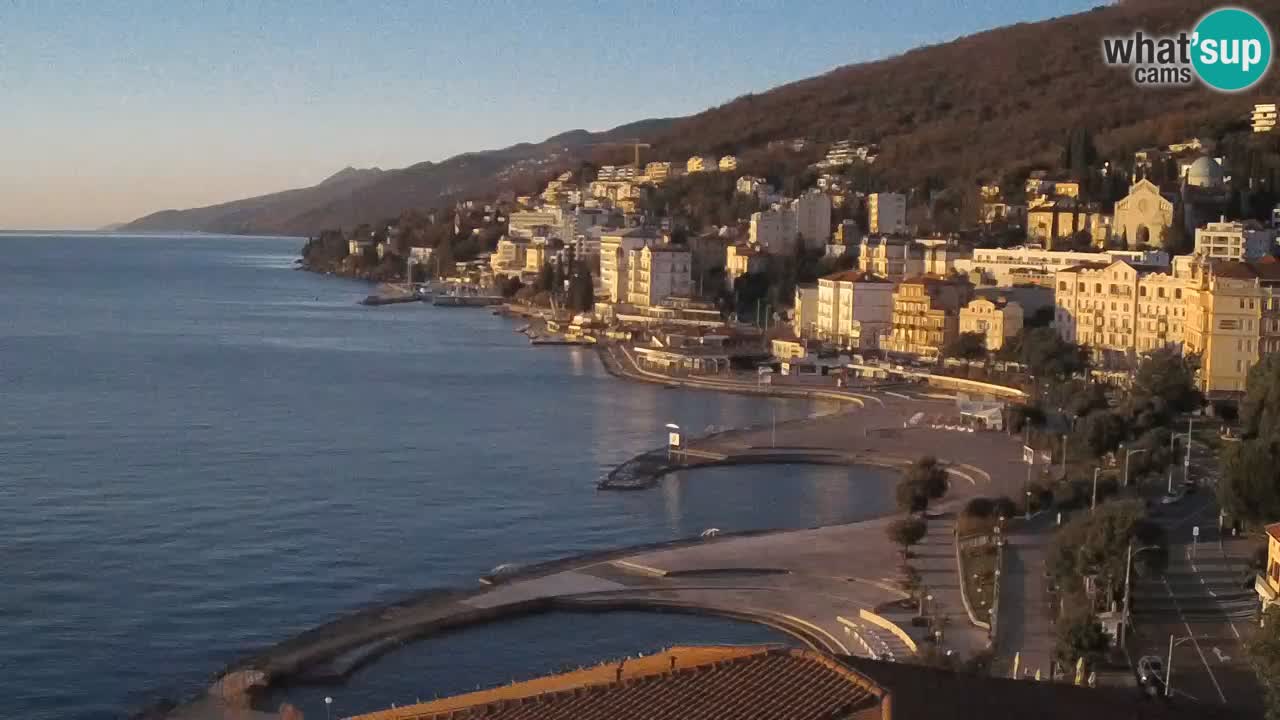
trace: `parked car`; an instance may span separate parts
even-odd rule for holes
[[[1142,657],[1138,660],[1137,672],[1140,683],[1147,686],[1154,687],[1163,686],[1164,681],[1163,674],[1163,663],[1159,657],[1147,655]]]

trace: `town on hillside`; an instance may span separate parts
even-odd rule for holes
[[[1062,341],[1087,348],[1094,373],[1121,384],[1151,352],[1169,348],[1195,359],[1198,390],[1226,400],[1244,390],[1247,372],[1265,353],[1280,349],[1280,267],[1275,260],[1280,208],[1275,188],[1280,159],[1275,133],[1275,105],[1259,105],[1235,137],[1197,138],[1110,158],[1101,156],[1084,129],[1064,138],[1057,166],[1032,169],[1025,177],[976,179],[971,191],[873,187],[878,145],[861,139],[828,143],[816,163],[798,164],[796,157],[813,158],[813,143],[803,138],[771,142],[765,160],[749,166],[733,154],[643,161],[643,142],[627,148],[632,163],[568,169],[547,180],[536,195],[504,191],[442,209],[409,209],[386,225],[325,232],[307,242],[302,263],[312,269],[434,288],[435,293],[500,298],[575,338],[621,338],[641,346],[666,334],[651,362],[694,373],[772,358],[780,381],[839,382],[856,356],[859,372],[875,373],[874,363],[926,365],[972,374],[1015,368],[1023,337],[1036,328],[1053,327]],[[717,342],[740,348],[708,361],[707,349]],[[676,346],[697,345],[697,353],[680,352]]]
[[[1133,677],[1153,695],[1261,706],[1259,686],[1280,688],[1280,635],[1252,630],[1280,621],[1280,512],[1275,478],[1275,388],[1280,388],[1280,148],[1276,104],[1260,104],[1230,128],[1164,145],[1101,153],[1085,128],[1062,139],[1055,162],[1014,175],[940,180],[934,187],[886,187],[879,182],[878,144],[851,129],[847,141],[786,138],[738,155],[721,152],[669,159],[644,158],[644,142],[626,147],[630,162],[559,169],[531,193],[503,190],[444,208],[409,209],[385,224],[327,231],[307,241],[303,268],[382,281],[382,297],[450,305],[495,305],[523,319],[532,343],[595,345],[609,371],[631,379],[720,390],[876,402],[892,423],[943,433],[1003,433],[1003,442],[970,435],[953,454],[988,448],[990,497],[972,497],[946,531],[954,542],[966,612],[989,646],[964,666],[1000,676],[1100,686]],[[910,550],[936,526],[928,504],[947,492],[941,463],[922,449],[896,489],[902,516],[885,530],[903,548],[899,581],[916,617],[901,637],[919,638],[927,663],[957,667],[938,617],[930,616],[931,578],[917,573]],[[713,438],[704,443],[670,426],[672,443],[600,487],[634,489],[646,471],[727,456]],[[1001,582],[1007,547],[1021,570]],[[864,428],[863,444],[895,442]],[[1213,552],[1196,560],[1196,547],[1212,538]],[[1015,598],[1018,608],[996,608],[1002,597]],[[1165,663],[1183,667],[1177,686]],[[1015,438],[1020,453],[997,452]],[[1192,646],[1202,662],[1186,668]]]

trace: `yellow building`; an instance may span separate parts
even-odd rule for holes
[[[1024,313],[1020,305],[1003,297],[992,298],[980,297],[973,300],[960,311],[959,320],[959,333],[975,333],[983,336],[986,349],[993,352],[1001,349],[1008,340],[1016,335],[1023,327]]]
[[[642,180],[656,185],[664,183],[677,173],[671,162],[656,161],[646,163]]]
[[[968,282],[928,277],[919,277],[902,282],[894,292],[890,334],[883,344],[883,349],[890,352],[929,357],[939,357],[943,348],[958,337],[960,310],[970,299],[974,288]]]
[[[718,160],[718,168],[720,172],[732,172],[737,169],[738,163],[736,156],[732,155],[725,155]]]
[[[1116,203],[1112,233],[1123,240],[1128,248],[1137,248],[1146,245],[1160,245],[1168,229],[1173,225],[1173,204],[1170,199],[1161,194],[1158,187],[1146,179],[1142,179],[1132,186],[1130,194]]]
[[[1078,233],[1087,233],[1092,246],[1103,247],[1110,236],[1112,220],[1110,216],[1076,203],[1072,200],[1057,201],[1043,201],[1028,208],[1026,218],[1026,237],[1029,243],[1040,244],[1052,251],[1062,241],[1073,237]]]
[[[1262,602],[1263,610],[1276,603],[1280,598],[1280,523],[1274,523],[1266,526],[1267,544],[1267,562],[1264,574],[1256,576],[1255,589]]]
[[[714,171],[718,169],[718,161],[716,157],[708,155],[696,155],[691,157],[687,160],[686,167],[686,173],[692,173]]]
[[[1179,346],[1183,343],[1187,309],[1187,288],[1186,263],[1177,264],[1173,273],[1165,273],[1162,268],[1138,265],[1119,260],[1108,264],[1083,264],[1059,270],[1055,277],[1055,326],[1063,339],[1088,347],[1103,366],[1130,365],[1135,364],[1138,353],[1146,353],[1167,346]]]
[[[1195,264],[1193,270],[1194,297],[1188,308],[1186,351],[1199,356],[1198,386],[1206,393],[1240,393],[1246,389],[1248,371],[1267,352],[1273,352],[1280,342],[1280,264],[1273,261],[1253,263],[1218,261]]]

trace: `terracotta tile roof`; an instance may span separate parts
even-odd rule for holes
[[[1273,523],[1265,527],[1267,534],[1278,541],[1280,541],[1280,523]]]
[[[831,657],[812,651],[759,646],[755,647],[675,647],[663,653],[465,695],[359,716],[356,720],[464,720],[477,717],[492,720],[737,720],[799,720],[859,717],[860,712],[874,709],[877,718],[882,690]]]
[[[1206,703],[1186,702],[1168,703],[1148,698],[1137,687],[1080,687],[1069,684],[987,677],[946,671],[917,665],[846,657],[841,660],[853,670],[871,680],[888,694],[889,718],[893,720],[994,720],[998,718],[1033,718],[1037,720],[1223,720],[1229,719],[1242,720],[1256,716],[1237,707]]]
[[[846,270],[827,275],[819,279],[840,282],[889,282],[885,279],[856,270]]]

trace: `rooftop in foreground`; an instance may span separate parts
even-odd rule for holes
[[[834,657],[815,651],[766,646],[742,647],[676,647],[651,656],[607,663],[595,667],[425,703],[360,715],[354,720],[434,720],[478,718],[497,720],[642,720],[748,720],[990,720],[1008,717],[1034,717],[1040,720],[1183,720],[1245,717],[1236,708],[1148,699],[1136,689],[1107,688],[1091,689],[1059,683],[1020,681],[959,674],[916,665]]]

